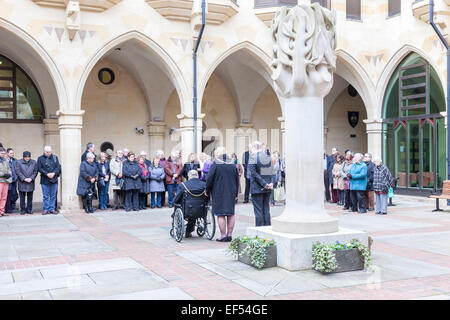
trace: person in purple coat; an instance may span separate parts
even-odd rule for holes
[[[212,162],[210,158],[205,153],[201,153],[199,157],[200,162],[201,174],[200,178],[201,180],[206,182],[206,178],[211,166]]]

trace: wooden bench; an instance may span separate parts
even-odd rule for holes
[[[443,211],[443,210],[439,208],[439,199],[445,199],[450,200],[450,180],[445,180],[443,183],[442,193],[439,195],[432,194],[427,197],[431,198],[435,198],[436,200],[436,209],[434,210],[432,210],[432,212],[439,211]]]

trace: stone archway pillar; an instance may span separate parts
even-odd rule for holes
[[[194,139],[194,121],[193,117],[182,114],[176,115],[180,122],[181,143],[181,147],[182,157],[183,163],[187,161],[187,157],[191,152],[195,152]],[[202,151],[202,120],[205,114],[200,114],[197,118],[197,149],[198,153]]]
[[[366,124],[367,141],[368,143],[368,148],[367,152],[368,152],[374,155],[382,156],[382,141],[383,125],[381,119],[369,120],[367,119],[362,121]]]
[[[60,156],[59,156],[62,169],[60,182],[61,186],[61,212],[67,212],[79,210],[80,208],[79,198],[76,194],[77,185],[81,155],[81,133],[84,110],[80,111],[61,111],[60,109],[57,113],[58,117],[58,124],[60,135]]]
[[[229,143],[227,138],[227,144],[226,149],[229,154],[234,151],[237,153],[238,159],[246,151],[248,150],[247,145],[258,139],[257,131],[253,127],[253,123],[239,123],[236,127],[234,131],[234,135],[235,139],[233,139],[236,145]]]
[[[44,133],[44,142],[45,146],[51,146],[54,153],[55,154],[59,156],[60,154],[60,134],[58,126],[58,119],[44,119],[43,121]]]
[[[147,125],[148,129],[149,141],[149,159],[153,159],[153,157],[155,157],[157,149],[158,150],[164,150],[164,143],[166,127],[166,123],[164,122],[148,122]]]

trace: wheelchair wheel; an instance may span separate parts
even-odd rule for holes
[[[174,215],[173,228],[173,235],[174,239],[178,242],[180,242],[183,237],[185,230],[184,219],[182,210],[179,208],[175,211]]]
[[[212,212],[210,207],[209,206],[207,211],[206,218],[207,219],[203,219],[204,221],[203,230],[204,228],[204,235],[207,239],[212,240],[215,234],[216,224],[215,217],[213,213]]]
[[[199,237],[203,237],[205,234],[204,223],[204,219],[202,218],[198,219],[197,220],[196,225],[197,233]]]

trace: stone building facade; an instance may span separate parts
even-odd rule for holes
[[[79,209],[79,202],[75,192],[81,155],[87,142],[94,142],[98,147],[127,148],[137,152],[144,150],[153,155],[158,148],[169,154],[172,149],[181,149],[184,158],[194,150],[194,136],[199,150],[209,153],[221,143],[240,158],[249,140],[258,139],[266,143],[271,151],[283,151],[283,102],[276,96],[271,78],[271,37],[270,22],[279,6],[295,4],[297,0],[207,0],[206,28],[198,51],[197,74],[197,135],[194,134],[193,87],[193,49],[201,24],[201,0],[0,0],[0,142],[15,149],[19,157],[25,149],[31,151],[34,159],[41,154],[43,146],[51,145],[61,161],[63,170],[59,193],[63,210]],[[412,190],[429,190],[439,186],[445,178],[445,122],[446,50],[428,22],[428,0],[335,0],[313,1],[335,10],[337,18],[337,66],[333,88],[324,101],[324,149],[329,152],[332,146],[380,155],[399,179],[399,185]],[[450,0],[435,0],[435,20],[446,37],[450,10]],[[312,0],[298,0],[299,4]]]

